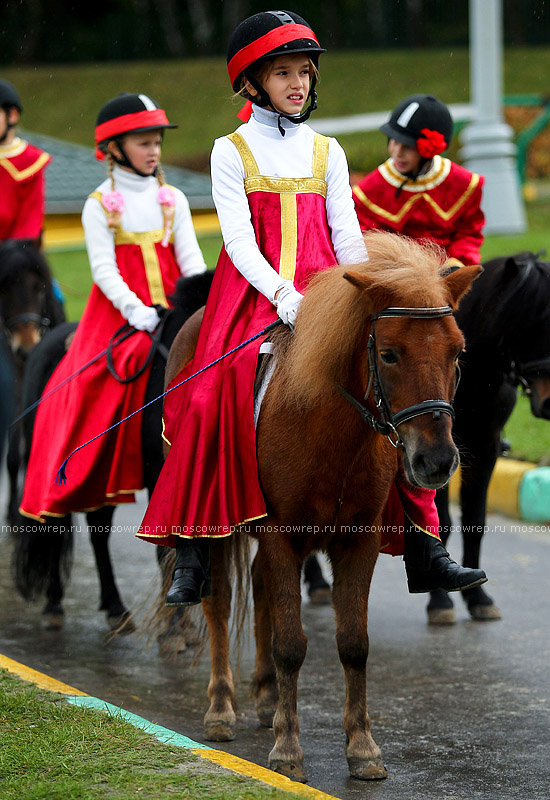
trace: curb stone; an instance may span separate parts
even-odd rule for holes
[[[0,653],[0,667],[17,676],[43,689],[63,694],[68,703],[75,706],[82,706],[118,716],[164,743],[174,747],[183,747],[195,754],[234,773],[255,779],[275,788],[313,800],[338,800],[338,798],[306,785],[294,781],[269,769],[265,768],[223,751],[213,749],[206,745],[196,742],[181,734],[151,722],[141,717],[77,689],[5,656]]]
[[[529,522],[540,523],[550,523],[550,467],[538,467],[532,463],[501,457],[497,461],[489,486],[487,501],[488,509],[500,513]],[[450,481],[450,497],[454,502],[458,502],[459,488],[459,470]]]

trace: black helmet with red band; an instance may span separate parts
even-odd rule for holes
[[[239,24],[230,38],[227,55],[228,72],[234,92],[238,92],[242,87],[243,78],[247,79],[259,94],[253,99],[259,106],[271,105],[269,96],[256,79],[254,73],[254,65],[261,61],[290,53],[306,53],[317,66],[319,54],[327,51],[320,46],[315,34],[305,19],[293,12],[279,10],[256,13]],[[315,76],[311,79],[309,95],[311,102],[306,112],[299,115],[279,115],[298,123],[304,121],[316,107]]]
[[[246,70],[255,62],[261,59],[271,58],[288,53],[308,53],[315,61],[320,54],[327,51],[320,46],[313,31],[305,20],[294,12],[280,11],[269,11],[255,14],[240,23],[231,36],[228,47],[227,58],[229,76],[234,91],[239,91],[242,77]]]
[[[95,134],[96,156],[100,160],[104,158],[107,147],[109,141],[113,140],[120,144],[117,140],[126,133],[139,133],[154,130],[178,127],[168,121],[165,111],[158,106],[156,102],[146,95],[140,94],[123,93],[107,102],[100,110],[96,122]]]

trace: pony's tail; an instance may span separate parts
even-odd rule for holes
[[[69,583],[73,561],[73,532],[70,520],[66,523],[42,525],[32,524],[22,518],[14,535],[15,545],[12,555],[12,575],[16,589],[25,600],[32,601],[44,595],[48,587],[52,567],[59,565],[59,575],[63,592]]]

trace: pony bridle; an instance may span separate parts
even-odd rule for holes
[[[533,393],[530,384],[530,380],[541,375],[546,375],[550,374],[550,358],[544,358],[523,363],[512,361],[510,368],[506,375],[506,377],[510,384],[515,387],[521,386],[525,394],[529,396]]]
[[[449,305],[441,307],[413,308],[389,307],[371,316],[371,328],[367,345],[368,363],[368,383],[363,400],[366,401],[372,388],[374,402],[379,414],[377,417],[366,406],[351,395],[342,387],[337,385],[338,391],[358,410],[363,421],[376,431],[387,437],[389,441],[395,448],[404,449],[404,444],[399,435],[397,428],[403,423],[420,415],[431,414],[434,419],[439,419],[442,412],[448,414],[454,421],[454,412],[452,404],[440,399],[428,399],[393,413],[379,373],[375,334],[375,322],[380,318],[403,317],[418,319],[430,319],[453,315],[453,310]]]

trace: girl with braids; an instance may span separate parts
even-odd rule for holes
[[[109,176],[88,198],[81,215],[94,285],[69,351],[51,377],[45,394],[105,349],[114,333],[127,323],[137,331],[112,349],[115,371],[123,377],[133,376],[146,360],[151,347],[151,335],[161,320],[157,309],[169,307],[178,276],[199,274],[207,269],[195,235],[187,200],[182,192],[166,185],[159,161],[164,129],[177,127],[169,123],[165,111],[144,94],[121,94],[101,107],[95,129],[96,157],[108,162]],[[72,463],[70,480],[64,485],[55,485],[56,472],[70,451],[142,406],[149,373],[147,369],[135,380],[122,384],[111,375],[103,356],[38,407],[21,511],[25,515],[39,520],[106,506],[134,501],[134,492],[144,487],[141,448],[141,419],[139,415],[82,449]]]

